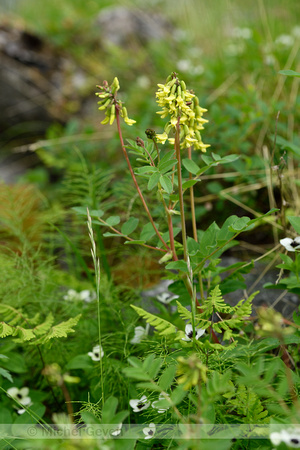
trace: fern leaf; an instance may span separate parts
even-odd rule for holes
[[[45,321],[41,324],[35,327],[33,330],[36,336],[42,335],[43,334],[47,332],[52,325],[54,321],[54,319],[51,313],[47,316],[47,317]]]
[[[155,327],[155,328],[159,333],[161,335],[168,335],[176,333],[176,327],[171,323],[146,311],[145,311],[141,308],[131,305],[132,308],[136,311],[139,316],[145,318],[146,322]]]
[[[13,334],[18,334],[20,339],[15,340],[18,342],[22,342],[31,340],[35,338],[36,337],[34,333],[31,329],[24,329],[23,327],[19,326],[17,326],[15,330],[17,331]]]
[[[39,343],[43,344],[50,341],[51,339],[56,338],[66,337],[70,333],[75,332],[75,331],[72,327],[76,326],[81,316],[81,314],[80,314],[75,317],[63,322],[50,328],[47,334],[38,340],[37,343]]]
[[[219,288],[218,284],[211,292],[207,299],[201,307],[204,313],[198,314],[197,319],[199,315],[199,319],[210,316],[215,312],[222,313],[230,313],[234,310],[231,306],[226,304],[223,299],[222,294]]]
[[[259,292],[260,291],[256,291],[246,300],[242,299],[237,305],[233,307],[234,312],[234,316],[243,317],[247,317],[251,315],[252,311],[252,301],[254,298]]]
[[[3,338],[12,335],[14,335],[14,330],[11,326],[4,322],[1,322],[0,325],[0,337]]]
[[[179,315],[184,320],[192,321],[192,316],[191,312],[186,309],[180,302],[176,301]]]

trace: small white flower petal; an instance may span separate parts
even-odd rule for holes
[[[28,396],[29,390],[29,388],[28,387],[24,387],[20,389],[19,392],[23,397],[24,397]]]
[[[121,432],[122,426],[123,424],[121,423],[119,424],[118,424],[115,430],[110,433],[113,436],[118,436]]]
[[[168,292],[164,292],[158,295],[157,296],[157,300],[164,304],[168,304],[173,300],[180,297],[177,295],[172,295]]]
[[[143,338],[145,338],[147,334],[147,329],[141,326],[136,326],[134,332],[134,336],[130,341],[131,344],[137,344],[141,342]]]
[[[274,432],[270,434],[270,439],[273,445],[278,446],[281,442],[281,433],[277,432]]]
[[[25,406],[27,406],[31,404],[31,398],[29,397],[24,397],[21,401],[20,399],[20,403]]]
[[[7,394],[14,398],[16,397],[19,392],[19,389],[17,387],[13,387],[11,389],[10,387],[7,391]]]
[[[154,423],[150,423],[148,427],[145,427],[143,430],[144,435],[145,433],[145,439],[152,439],[155,433],[156,429],[156,427]]]
[[[165,408],[160,408],[156,406],[157,403],[162,400],[166,400],[166,397],[162,394],[160,394],[157,401],[155,401],[152,403],[152,407],[157,410],[158,413],[162,413],[166,412],[169,408],[169,406]],[[169,399],[169,395],[165,395],[168,397]]]

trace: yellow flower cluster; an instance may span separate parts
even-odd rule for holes
[[[166,85],[158,84],[159,89],[156,93],[157,103],[163,110],[156,112],[164,118],[170,115],[170,119],[165,126],[164,133],[156,135],[157,142],[164,144],[167,139],[173,145],[176,139],[168,137],[171,129],[174,133],[179,125],[180,133],[180,147],[185,148],[194,147],[194,149],[199,149],[206,153],[206,148],[210,146],[203,143],[200,132],[204,128],[203,124],[209,122],[202,117],[207,110],[199,106],[199,100],[191,91],[187,90],[184,81],[180,81],[174,72],[167,80]]]
[[[122,102],[116,99],[116,94],[120,87],[119,82],[117,77],[115,77],[110,87],[106,81],[104,81],[102,86],[96,86],[101,90],[95,94],[101,99],[98,103],[100,105],[98,109],[101,110],[105,110],[105,119],[100,124],[105,124],[109,123],[110,125],[114,122],[116,114],[116,110],[119,111],[125,122],[129,126],[133,125],[136,121],[129,118],[126,107],[122,106]]]

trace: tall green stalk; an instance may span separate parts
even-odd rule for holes
[[[95,272],[96,286],[97,308],[98,328],[98,338],[100,349],[99,353],[100,353],[99,367],[100,377],[100,381],[102,393],[102,408],[105,402],[104,393],[103,367],[103,363],[101,355],[102,344],[101,327],[101,319],[100,296],[100,261],[98,257],[97,259],[96,246],[92,225],[92,221],[87,207],[87,214],[88,220],[87,222],[90,240],[92,245],[91,252],[94,265]]]

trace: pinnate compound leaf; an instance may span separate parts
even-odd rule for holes
[[[137,228],[139,221],[139,219],[137,218],[131,217],[128,221],[123,224],[121,228],[121,232],[122,234],[127,236],[131,234]]]
[[[194,161],[187,158],[186,158],[182,160],[182,162],[183,166],[191,173],[196,175],[201,170],[200,168]]]
[[[45,321],[41,324],[35,327],[33,330],[36,336],[42,335],[48,331],[52,325],[54,321],[53,315],[50,313],[47,317]]]
[[[72,333],[76,331],[73,329],[77,324],[81,316],[81,314],[80,314],[76,316],[76,317],[68,319],[67,321],[61,322],[61,323],[50,328],[47,334],[39,339],[38,342],[39,343],[43,344],[48,342],[52,339],[57,338],[67,337],[69,333]]]
[[[145,318],[146,322],[155,327],[155,328],[159,333],[161,335],[170,335],[176,333],[176,328],[173,324],[144,310],[141,308],[131,305],[132,308],[136,311],[139,316]]]
[[[153,380],[155,379],[163,362],[162,359],[158,358],[155,359],[155,354],[150,354],[145,360],[143,363],[143,367],[147,372]]]
[[[20,339],[20,342],[28,341],[33,339],[36,337],[33,331],[34,330],[28,329],[24,329],[23,327],[19,326],[17,326],[16,329],[16,331]],[[18,340],[19,342],[19,339]]]
[[[177,366],[175,365],[170,365],[172,366],[167,367],[162,374],[159,380],[159,386],[161,389],[162,390],[166,391],[169,389],[173,382],[176,372]]]
[[[14,335],[15,331],[13,327],[12,327],[6,323],[5,322],[1,322],[0,325],[0,337],[3,338],[12,335]]]
[[[173,405],[177,405],[177,404],[181,403],[181,402],[187,394],[187,391],[183,389],[183,387],[179,385],[175,389],[172,393],[170,397],[170,399]]]
[[[13,383],[13,379],[9,371],[3,368],[0,368],[0,376],[1,376],[7,379],[12,383]]]
[[[189,188],[193,186],[199,181],[201,180],[197,179],[199,180],[195,180],[191,179],[191,180],[186,181],[182,184],[182,188],[185,189]]]
[[[152,190],[158,184],[160,177],[161,176],[159,172],[154,172],[149,179],[148,184],[148,190]]]
[[[163,189],[169,194],[171,194],[173,189],[173,186],[171,181],[167,175],[162,175],[159,180],[160,183]]]
[[[106,219],[106,223],[110,226],[114,226],[119,224],[120,222],[120,217],[118,216],[110,216],[110,217]]]
[[[171,269],[183,271],[182,272],[188,273],[189,271],[188,267],[186,262],[182,260],[178,260],[180,261],[173,261],[169,263],[166,267],[166,269],[171,270]]]

